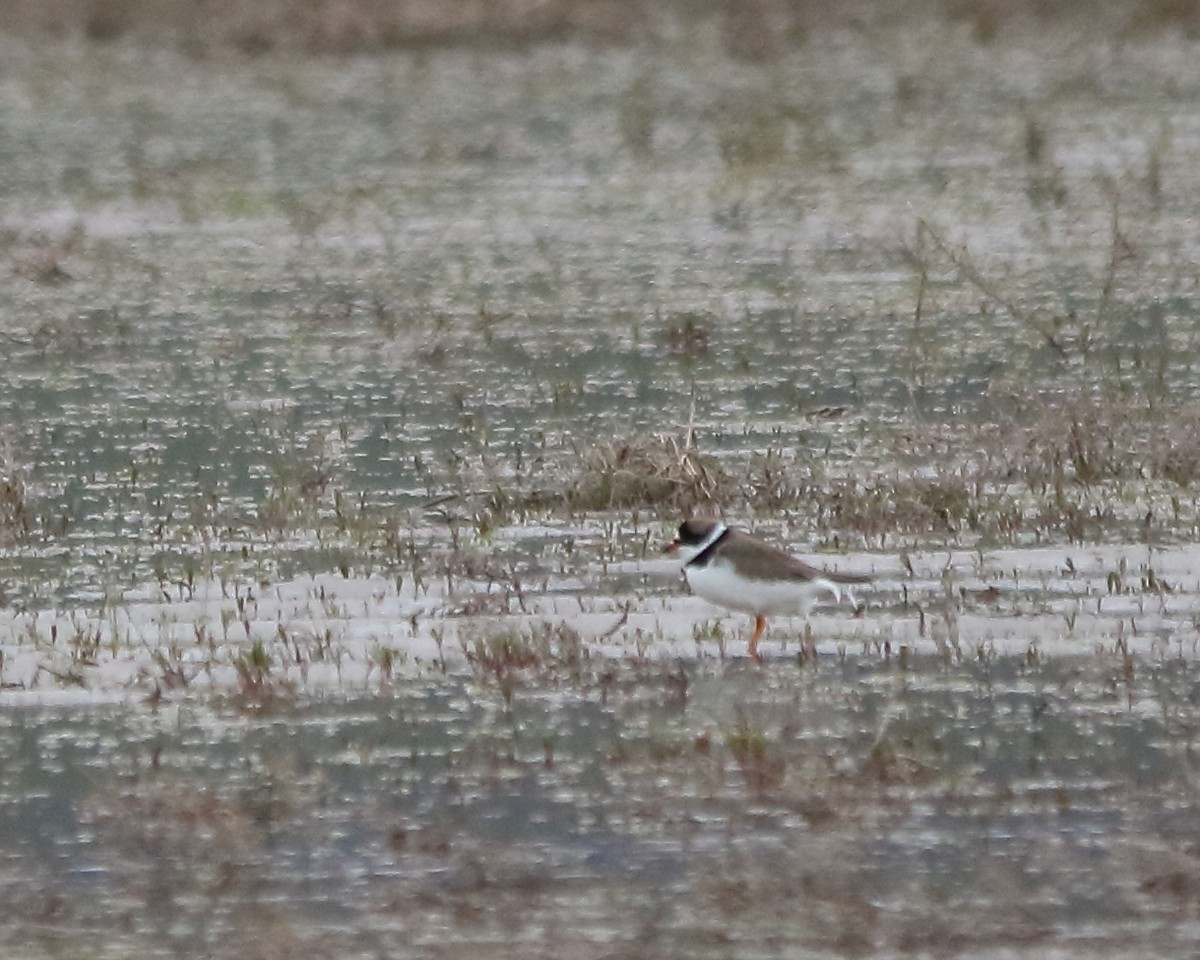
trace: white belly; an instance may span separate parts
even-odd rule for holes
[[[818,595],[828,592],[840,600],[841,592],[837,585],[825,579],[817,579],[810,582],[754,580],[738,577],[728,565],[716,563],[704,567],[683,569],[692,592],[714,604],[756,615],[782,615],[787,614],[806,615]]]

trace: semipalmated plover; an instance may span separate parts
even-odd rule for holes
[[[663,550],[683,558],[683,573],[692,592],[709,602],[754,615],[755,629],[749,645],[749,655],[755,659],[761,659],[757,649],[769,615],[794,614],[806,616],[817,595],[828,591],[839,601],[844,590],[854,602],[849,585],[868,582],[870,578],[863,575],[832,572],[818,569],[763,541],[719,522],[693,519],[680,524],[677,538]]]

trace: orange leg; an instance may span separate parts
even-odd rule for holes
[[[751,658],[761,662],[762,658],[758,652],[757,647],[766,625],[766,618],[761,615],[756,615],[755,620],[755,629],[749,644],[749,654]]]

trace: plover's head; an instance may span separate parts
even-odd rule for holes
[[[677,556],[686,564],[709,544],[722,525],[715,521],[698,519],[689,519],[680,524],[676,538],[664,548],[664,552]]]

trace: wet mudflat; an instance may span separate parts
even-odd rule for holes
[[[1064,49],[1048,34],[983,44],[953,23],[887,34],[842,32],[759,65],[735,59],[703,18],[645,52],[560,44],[520,51],[420,50],[350,58],[234,57],[220,68],[171,53],[118,46],[8,48],[0,78],[6,130],[0,236],[10,279],[0,291],[0,926],[7,957],[522,956],[1180,956],[1197,940],[1200,881],[1193,740],[1200,716],[1193,671],[1200,631],[1198,339],[1194,210],[1200,69],[1194,43],[1171,32]],[[657,548],[689,511],[716,511],[826,565],[874,575],[859,608],[820,606],[810,621],[773,621],[761,666],[744,658],[749,624],[688,596]]]

